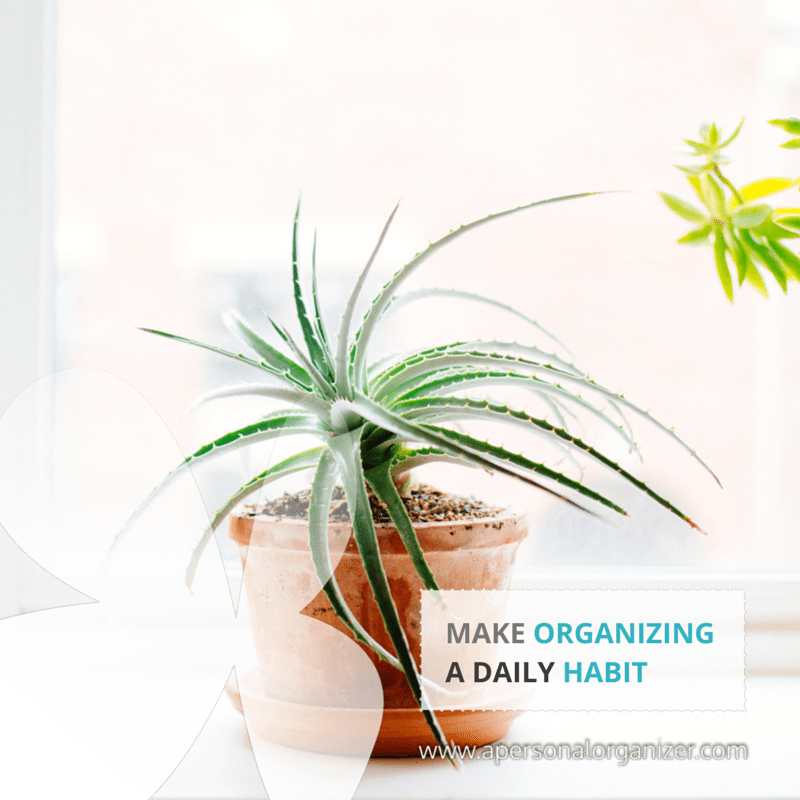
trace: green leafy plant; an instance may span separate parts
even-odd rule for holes
[[[730,162],[723,152],[736,138],[742,129],[743,119],[732,135],[723,140],[715,124],[701,126],[698,140],[683,139],[693,149],[688,155],[703,159],[701,164],[675,165],[685,173],[691,186],[702,205],[701,209],[671,194],[661,192],[662,199],[674,213],[697,226],[678,240],[681,245],[712,245],[718,277],[728,298],[733,303],[734,294],[733,273],[739,286],[747,281],[766,297],[768,293],[764,278],[764,270],[771,274],[784,293],[790,280],[800,280],[800,257],[781,240],[800,237],[800,207],[773,207],[762,200],[797,185],[800,179],[782,178],[764,178],[738,188],[723,174],[721,166]],[[800,135],[800,118],[772,119],[771,124],[796,137]],[[800,147],[800,138],[793,138],[780,146],[795,150]]]
[[[513,314],[543,332],[534,320],[500,302],[455,289],[427,289],[398,294],[402,286],[432,255],[463,235],[490,222],[527,209],[581,197],[589,193],[547,199],[491,215],[454,229],[421,251],[393,275],[372,302],[356,330],[352,321],[365,281],[397,209],[393,211],[343,310],[337,337],[332,337],[321,314],[316,269],[316,235],[312,252],[310,306],[302,286],[298,262],[298,205],[294,218],[291,268],[296,319],[303,338],[301,345],[279,321],[268,320],[277,338],[274,346],[235,312],[228,315],[229,326],[255,354],[255,358],[159,331],[148,332],[209,350],[251,368],[264,379],[262,383],[220,388],[202,400],[246,394],[285,402],[287,406],[207,444],[186,458],[152,493],[139,510],[188,467],[267,440],[299,434],[317,436],[320,445],[297,453],[264,470],[235,491],[224,506],[216,512],[193,555],[186,576],[190,585],[202,550],[225,517],[238,503],[277,479],[303,470],[314,469],[309,516],[309,540],[315,567],[333,609],[357,639],[404,673],[437,741],[445,740],[434,714],[424,707],[424,685],[410,652],[381,561],[368,495],[368,485],[385,505],[426,588],[438,589],[395,483],[410,468],[434,462],[450,462],[511,475],[588,514],[603,510],[625,515],[623,508],[600,492],[540,462],[452,427],[454,421],[476,419],[523,428],[568,454],[580,456],[612,472],[695,529],[697,525],[661,495],[570,431],[566,416],[589,415],[613,430],[631,450],[638,451],[624,415],[626,411],[646,418],[705,465],[676,435],[622,396],[601,386],[564,358],[531,345],[505,341],[459,341],[371,362],[369,349],[376,332],[391,313],[407,303],[426,297],[443,295],[487,304]],[[343,485],[357,547],[395,653],[386,650],[361,626],[345,602],[334,577],[328,547],[328,515],[336,479]],[[544,401],[555,422],[479,397],[463,397],[459,393],[489,386],[522,388]]]

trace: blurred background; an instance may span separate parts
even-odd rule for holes
[[[578,430],[683,507],[709,534],[704,538],[651,505],[630,498],[632,520],[619,528],[589,521],[541,495],[500,478],[458,471],[419,476],[455,491],[526,509],[534,532],[523,559],[525,565],[683,565],[710,569],[798,567],[800,558],[795,522],[800,509],[800,425],[800,287],[791,285],[786,299],[772,282],[769,302],[746,287],[731,306],[718,283],[710,250],[674,244],[688,228],[661,204],[657,189],[691,198],[678,164],[682,137],[694,138],[701,123],[715,121],[725,136],[746,116],[728,174],[740,184],[771,175],[800,175],[800,155],[777,148],[784,137],[764,121],[800,110],[800,13],[795,3],[769,0],[497,2],[382,3],[261,0],[60,0],[58,52],[55,332],[57,367],[106,371],[133,387],[156,410],[184,453],[265,409],[242,399],[183,413],[196,396],[220,384],[252,377],[212,354],[149,336],[136,327],[152,327],[234,348],[219,314],[234,306],[266,331],[261,311],[291,320],[290,247],[293,208],[302,189],[301,258],[308,272],[315,227],[322,295],[331,327],[395,202],[401,207],[374,270],[367,298],[413,253],[457,224],[535,199],[583,191],[626,190],[515,215],[464,238],[437,256],[414,278],[414,286],[455,286],[513,304],[554,332],[595,379],[640,404],[691,444],[717,472],[724,491],[691,459],[643,420],[631,419],[645,459],[641,466],[591,428]],[[76,401],[70,426],[75,464],[65,504],[106,481],[119,494],[123,518],[162,474],[118,407]],[[532,330],[479,307],[436,299],[398,312],[381,345],[386,351],[476,337],[531,339]],[[265,467],[241,458],[237,464],[215,466],[203,480],[233,490],[238,472],[247,477]],[[133,443],[122,461],[92,457],[126,430]],[[603,486],[624,499],[617,483]]]

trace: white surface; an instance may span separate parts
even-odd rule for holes
[[[224,623],[225,595],[209,595],[221,617],[216,624],[196,625],[187,617],[179,627],[137,626],[124,628],[111,637],[100,617],[101,604],[39,612],[0,622],[0,744],[3,748],[0,796],[23,800],[54,796],[53,786],[60,786],[59,798],[146,798],[158,787],[157,800],[264,800],[265,796],[243,721],[221,692],[229,664],[247,659],[253,648],[243,619]],[[775,798],[797,796],[800,777],[793,726],[800,713],[800,676],[752,675],[747,679],[747,704],[745,712],[530,712],[517,720],[506,743],[632,743],[661,742],[748,744],[748,761],[637,761],[621,767],[613,761],[506,761],[496,767],[492,761],[470,761],[457,773],[446,762],[415,759],[372,759],[355,795],[361,800],[459,798],[598,797],[663,797]],[[786,634],[776,631],[748,637],[748,665],[765,648],[781,647]],[[132,753],[142,752],[137,775],[150,781],[150,792],[134,791],[124,776]],[[76,738],[92,719],[105,720],[110,702],[126,712],[111,716],[113,726],[90,728],[82,743]],[[308,762],[302,751],[286,751],[297,764],[298,776]],[[130,681],[121,697],[114,693],[117,672]],[[128,754],[108,751],[111,741],[125,742]],[[153,745],[164,739],[169,747],[153,751]],[[105,760],[97,755],[97,748],[107,750]],[[90,667],[97,680],[91,681],[85,671]],[[181,763],[182,748],[191,748]],[[270,775],[263,776],[269,790]]]
[[[102,603],[34,613],[0,621],[0,740],[3,750],[0,796],[24,800],[57,795],[62,799],[147,798],[157,788],[157,800],[262,800],[266,797],[242,718],[220,693],[230,664],[252,660],[252,646],[245,613],[234,623],[224,585],[212,592],[201,580],[190,602],[163,606],[159,619],[146,617],[110,635],[103,620]],[[530,712],[515,722],[506,743],[644,743],[648,742],[747,743],[750,756],[746,762],[683,761],[633,762],[621,768],[615,761],[506,761],[496,767],[492,761],[470,761],[457,773],[446,762],[415,759],[372,759],[355,795],[361,800],[398,799],[573,797],[711,797],[772,798],[797,796],[800,778],[793,728],[800,711],[800,676],[754,675],[755,668],[798,670],[798,633],[791,629],[791,618],[776,614],[770,631],[767,617],[751,620],[763,627],[747,634],[747,704],[745,712]],[[136,776],[149,781],[149,792],[136,791],[124,777],[135,752],[140,752]],[[295,762],[298,776],[308,763],[302,751],[285,751]],[[146,584],[148,596],[164,596],[160,582],[152,575]],[[104,727],[111,702],[126,712],[109,716],[114,725]],[[119,697],[114,694],[119,675],[127,688]],[[112,741],[124,742],[128,753],[113,750]]]
[[[749,746],[748,761],[645,761],[618,767],[616,761],[505,761],[497,766],[491,761],[468,761],[458,773],[445,762],[414,759],[372,759],[355,796],[359,800],[420,800],[512,798],[763,798],[796,797],[800,786],[800,771],[792,729],[800,708],[800,679],[792,677],[756,677],[748,679],[748,708],[746,712],[641,713],[619,712],[529,712],[517,721],[504,741],[510,743],[580,743],[589,738],[592,743],[651,742],[717,743],[743,742]],[[159,800],[263,800],[265,796],[249,752],[242,718],[228,704],[221,702],[189,755],[155,797]]]

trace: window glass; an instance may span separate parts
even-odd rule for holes
[[[557,334],[592,377],[642,405],[689,442],[717,472],[725,490],[647,422],[631,418],[645,460],[641,466],[588,425],[578,430],[688,510],[709,535],[699,535],[647,503],[629,497],[633,520],[619,528],[597,523],[505,479],[448,470],[421,476],[455,491],[525,508],[535,531],[523,559],[529,565],[583,564],[796,567],[800,561],[794,522],[800,515],[800,447],[800,292],[791,284],[787,298],[741,291],[731,307],[719,286],[709,249],[676,246],[686,227],[660,203],[656,189],[688,196],[675,148],[708,120],[730,133],[744,115],[745,128],[732,150],[731,174],[742,183],[768,173],[797,175],[800,162],[764,120],[798,110],[797,13],[792,4],[741,1],[494,3],[251,2],[247,0],[61,0],[57,247],[59,365],[109,372],[144,395],[186,452],[260,409],[239,400],[183,414],[192,399],[222,382],[248,379],[219,357],[137,331],[144,326],[235,347],[219,315],[234,306],[267,331],[262,310],[285,321],[292,316],[290,275],[291,219],[302,188],[301,260],[307,272],[315,226],[321,287],[331,326],[392,207],[403,199],[368,288],[372,293],[406,258],[457,224],[534,199],[583,191],[626,190],[537,210],[488,226],[441,253],[414,280],[414,286],[455,286],[513,304]],[[388,350],[468,338],[529,338],[530,330],[476,307],[436,299],[399,313],[382,346]],[[132,446],[113,470],[95,462],[76,472],[75,492],[90,494],[107,483],[132,487],[122,504],[132,509],[152,480],[148,450]],[[94,411],[78,421],[75,435],[104,440],[127,423],[111,407],[99,428]],[[210,470],[222,486],[240,471],[264,469],[252,459]]]

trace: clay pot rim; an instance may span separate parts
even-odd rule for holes
[[[411,522],[415,529],[435,529],[439,527],[454,527],[472,525],[492,525],[492,523],[523,519],[527,515],[522,510],[511,508],[503,508],[500,514],[493,516],[463,518],[454,520],[434,520],[423,522]],[[291,524],[306,527],[308,526],[308,519],[284,516],[276,516],[264,514],[242,514],[240,506],[232,510],[231,515],[244,520],[248,519]],[[344,520],[329,520],[329,527],[352,528],[351,522]],[[394,522],[374,522],[375,529],[395,529]]]
[[[445,551],[488,547],[525,538],[528,528],[527,514],[516,509],[505,508],[499,516],[423,522],[414,524],[414,529],[424,550],[438,550]],[[290,539],[296,539],[298,546],[305,549],[307,545],[307,536],[301,535],[308,529],[308,519],[264,515],[241,515],[241,506],[232,511],[229,520],[229,536],[240,546],[249,546],[254,525],[279,525]],[[388,522],[374,524],[384,553],[407,554],[406,550],[394,525]],[[337,536],[347,534],[352,538],[353,529],[350,521],[332,522],[328,526],[329,534]],[[291,547],[287,540],[283,540],[280,547]],[[351,541],[348,548],[355,548],[355,542]]]

